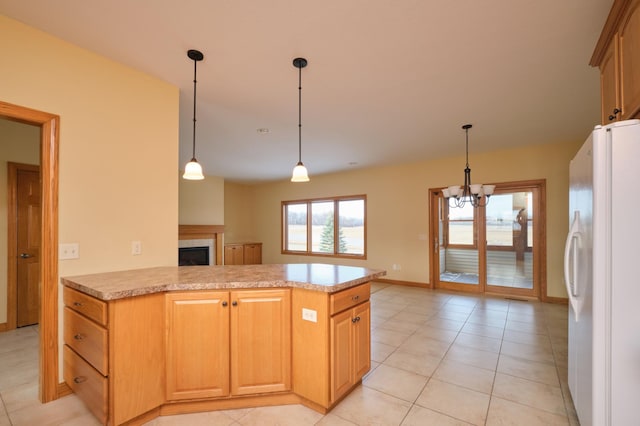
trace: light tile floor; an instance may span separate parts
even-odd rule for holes
[[[567,387],[567,308],[562,306],[372,283],[372,368],[359,387],[325,416],[300,405],[279,406],[161,417],[149,422],[148,426],[185,425],[466,425],[578,425]],[[96,421],[73,394],[47,404],[40,404],[37,399],[37,326],[0,333],[0,425],[97,425]]]

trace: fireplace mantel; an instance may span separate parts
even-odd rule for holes
[[[215,242],[215,254],[216,258],[215,263],[217,265],[222,265],[224,225],[179,225],[179,240],[202,239],[213,239]]]

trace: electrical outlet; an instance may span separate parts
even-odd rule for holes
[[[131,251],[132,255],[141,255],[142,249],[141,241],[132,241],[131,244]]]
[[[58,255],[59,260],[74,259],[79,258],[79,243],[65,243],[59,245],[59,257]]]
[[[317,323],[317,311],[305,308],[302,308],[302,319],[308,321],[312,322]]]

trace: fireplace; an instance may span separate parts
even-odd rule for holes
[[[215,265],[215,241],[212,239],[189,239],[187,240],[179,240],[178,251],[178,262],[179,266],[196,265]]]
[[[183,248],[189,248],[208,247],[208,265],[221,265],[223,261],[223,247],[224,225],[179,225],[179,238],[178,245],[179,251]],[[203,257],[202,252],[198,256]],[[180,253],[178,257],[180,258]]]
[[[209,246],[200,246],[198,247],[183,247],[179,248],[179,266],[202,265],[210,265]]]

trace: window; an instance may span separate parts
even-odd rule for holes
[[[366,258],[366,195],[338,197],[308,200],[282,201],[283,242],[282,251],[285,254],[299,254],[342,257]]]
[[[447,235],[448,239],[447,244],[449,246],[468,246],[475,247],[475,229],[476,225],[475,218],[475,210],[470,202],[466,204],[461,208],[455,207],[453,199],[450,199],[447,211],[448,225],[448,231]]]

